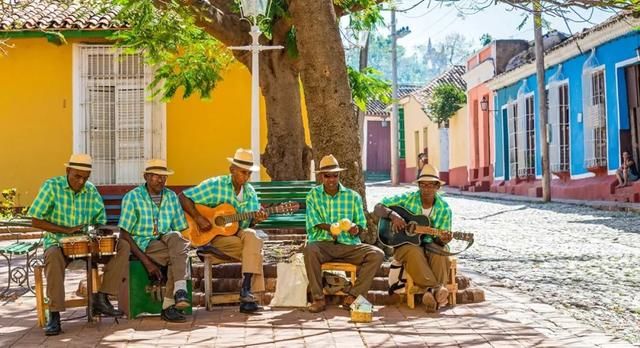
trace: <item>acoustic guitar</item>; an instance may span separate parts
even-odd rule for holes
[[[210,207],[198,204],[195,205],[197,211],[211,222],[212,228],[208,231],[201,231],[195,221],[186,211],[185,215],[189,226],[186,230],[182,231],[182,236],[191,241],[192,246],[199,247],[207,244],[215,237],[219,235],[228,236],[234,235],[238,230],[240,221],[251,219],[255,217],[258,211],[238,213],[233,205],[224,203],[214,207]],[[287,202],[264,210],[270,214],[280,214],[291,213],[299,209],[299,203],[295,202]]]
[[[378,225],[378,232],[381,243],[389,247],[395,247],[406,244],[410,244],[418,246],[421,244],[422,236],[426,234],[441,240],[444,237],[452,237],[452,239],[467,241],[472,244],[475,236],[471,233],[453,232],[437,229],[430,226],[430,221],[428,217],[423,215],[415,215],[400,206],[390,206],[389,208],[400,215],[407,223],[407,228],[398,232],[393,232],[391,219],[385,218],[380,218]]]

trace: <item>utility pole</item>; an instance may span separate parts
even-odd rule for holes
[[[540,0],[533,1],[533,18],[534,26],[535,48],[536,72],[537,80],[538,108],[540,113],[541,129],[542,164],[543,202],[549,202],[551,198],[550,184],[551,180],[550,174],[549,151],[548,135],[549,131],[548,117],[547,98],[545,83],[545,72],[544,53],[542,27],[542,6]]]
[[[391,14],[391,21],[392,59],[391,63],[392,67],[392,103],[390,135],[391,161],[391,171],[390,176],[392,185],[399,185],[399,162],[398,137],[399,133],[398,114],[398,108],[397,99],[398,95],[397,88],[397,43],[396,20],[396,14],[395,5],[392,5]]]

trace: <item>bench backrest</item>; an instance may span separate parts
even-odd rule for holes
[[[255,227],[264,229],[273,228],[304,228],[305,210],[305,204],[306,196],[310,189],[318,184],[313,181],[270,181],[266,182],[255,182],[251,183],[255,189],[260,203],[264,206],[269,206],[278,204],[284,202],[293,201],[301,203],[301,209],[295,213],[286,215],[272,215],[265,221]],[[103,193],[102,197],[104,201],[107,218],[107,224],[116,225],[120,217],[121,203],[125,193]],[[180,186],[173,190],[179,193],[188,187]]]

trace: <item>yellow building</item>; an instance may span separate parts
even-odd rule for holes
[[[104,38],[111,29],[108,25],[100,30],[66,30],[67,44],[52,44],[55,38],[38,30],[20,30],[0,25],[0,39],[8,39],[7,55],[0,55],[0,75],[3,81],[0,93],[0,126],[4,151],[0,158],[0,189],[13,187],[18,189],[17,206],[29,205],[44,179],[65,173],[63,165],[72,152],[88,152],[94,157],[94,170],[90,180],[98,185],[128,185],[140,183],[144,160],[153,157],[165,158],[176,173],[167,183],[172,186],[193,185],[208,177],[229,172],[227,159],[240,147],[250,148],[250,118],[251,76],[247,68],[238,63],[232,63],[207,102],[195,96],[183,101],[180,90],[168,104],[152,101],[146,88],[152,77],[151,69],[143,63],[140,55],[123,53],[113,48]],[[261,97],[261,152],[266,147],[266,125],[264,101]],[[269,179],[263,168],[261,180]],[[56,13],[49,13],[47,18],[55,18]]]
[[[466,105],[461,108],[449,121],[448,128],[440,127],[429,119],[426,109],[431,93],[435,87],[446,84],[452,84],[466,91],[465,83],[462,77],[466,68],[462,66],[455,66],[434,79],[422,88],[401,99],[400,103],[403,110],[402,114],[404,126],[404,146],[406,158],[405,167],[400,169],[404,176],[404,181],[410,182],[416,177],[418,168],[418,155],[426,152],[428,162],[439,169],[441,178],[451,186],[461,187],[468,184],[467,164],[468,160],[468,119]]]

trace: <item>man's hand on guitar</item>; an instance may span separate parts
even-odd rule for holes
[[[204,232],[208,231],[212,228],[212,224],[211,223],[208,219],[201,215],[195,219],[195,220],[197,224],[200,231]]]
[[[452,240],[453,234],[450,232],[444,234],[440,237],[440,241],[444,244],[446,245],[447,244]]]
[[[406,223],[402,217],[400,217],[396,212],[391,213],[390,217],[392,224],[392,231],[395,233],[399,232],[405,229],[407,224]]]
[[[353,236],[355,236],[359,234],[360,232],[358,225],[354,224],[353,224],[351,228],[347,231]]]
[[[253,221],[254,225],[258,224],[262,222],[267,219],[269,215],[268,212],[261,208],[260,211],[257,211],[255,216],[253,219]]]

